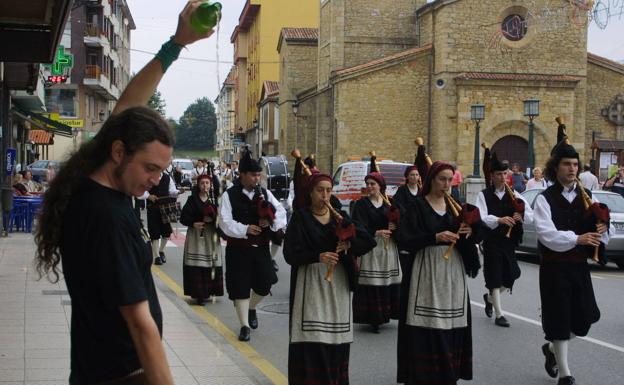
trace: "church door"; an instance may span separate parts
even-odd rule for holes
[[[501,161],[505,160],[509,161],[510,168],[513,163],[518,163],[521,170],[525,170],[528,163],[528,142],[524,138],[514,135],[508,135],[500,139],[492,146],[491,150],[496,152],[497,158]]]

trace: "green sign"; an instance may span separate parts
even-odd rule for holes
[[[63,45],[59,45],[56,55],[51,67],[51,71],[52,75],[60,76],[65,74],[65,69],[71,69],[73,66],[73,54],[65,54],[65,49]]]

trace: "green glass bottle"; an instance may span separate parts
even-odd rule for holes
[[[222,7],[221,3],[217,2],[211,3],[208,0],[199,6],[195,11],[191,17],[191,25],[193,29],[196,33],[201,34],[205,33],[215,27],[221,18],[221,11]]]

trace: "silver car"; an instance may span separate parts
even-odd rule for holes
[[[40,183],[47,182],[48,174],[48,169],[49,167],[53,168],[55,173],[59,171],[60,167],[60,162],[55,160],[39,160],[27,165],[26,169],[30,171],[35,181]]]
[[[610,234],[610,241],[606,248],[607,257],[610,262],[614,262],[620,269],[624,270],[624,198],[619,194],[606,191],[592,191],[592,196],[598,201],[605,204],[609,207],[611,214],[611,222],[615,229],[615,234]],[[537,236],[534,224],[526,224],[524,227],[524,234],[522,242],[517,250],[528,252],[533,254],[537,254]],[[530,203],[531,207],[534,207],[535,199],[544,189],[535,189],[527,190],[522,193],[523,197]]]

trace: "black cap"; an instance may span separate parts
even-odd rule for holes
[[[491,150],[490,171],[490,172],[505,171],[509,169],[509,167],[508,163],[499,161],[497,157],[497,156],[496,152],[492,151]]]
[[[570,144],[566,132],[566,128],[565,124],[559,124],[558,128],[557,137],[558,143],[553,148],[551,152],[551,156],[559,158],[573,158],[580,159],[579,155],[575,148]]]
[[[250,150],[245,150],[240,160],[238,168],[239,172],[261,172],[262,168],[260,162],[252,158]]]

